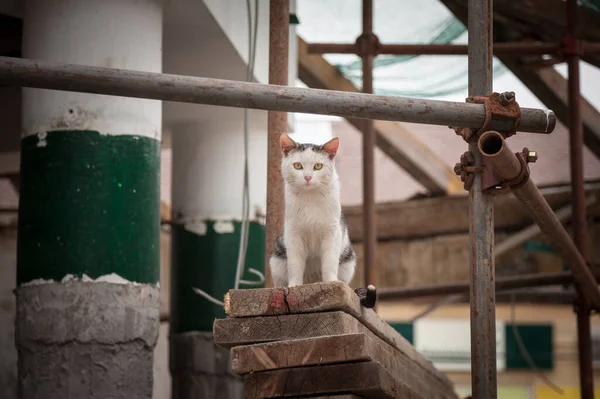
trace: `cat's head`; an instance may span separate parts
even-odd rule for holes
[[[297,143],[286,134],[284,132],[280,138],[280,143],[283,154],[282,165],[282,173],[284,181],[288,184],[296,188],[310,190],[318,188],[326,188],[332,184],[337,178],[335,171],[334,159],[336,155],[339,145],[339,139],[336,137],[321,145],[301,143]]]

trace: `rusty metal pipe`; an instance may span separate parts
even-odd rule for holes
[[[363,157],[363,215],[364,247],[364,272],[365,286],[371,284],[375,285],[375,277],[377,242],[376,212],[375,209],[375,164],[374,160],[375,150],[375,135],[374,124],[372,120],[364,120],[362,153]],[[373,54],[363,54],[362,59],[363,84],[362,89],[363,93],[373,93]],[[373,4],[372,0],[363,0],[363,9],[362,13],[363,29],[363,35],[369,35],[373,33]]]
[[[538,189],[531,179],[527,180],[521,187],[511,189],[513,193],[531,212],[534,220],[560,251],[563,257],[569,264],[579,287],[585,294],[586,298],[592,302],[596,307],[600,305],[600,291],[597,286],[596,280],[588,267],[584,258],[578,250],[559,220]],[[520,175],[522,166],[516,155],[508,148],[502,135],[494,131],[488,131],[481,135],[478,141],[478,150],[486,159],[493,168],[496,175],[505,180],[511,180]]]
[[[373,33],[373,0],[362,0],[362,33],[367,35]]]
[[[576,50],[576,42],[579,38],[578,25],[578,9],[577,0],[566,0],[566,13],[567,33],[565,38],[566,46],[566,56],[568,71],[568,90],[570,145],[570,165],[572,192],[572,202],[574,210],[573,217],[573,240],[581,256],[585,259],[587,255],[587,228],[584,183],[583,150],[584,145],[580,98],[580,57]],[[582,289],[578,289],[578,302],[576,306],[578,343],[578,352],[581,399],[594,399],[594,387],[590,316],[590,309]]]
[[[442,44],[381,44],[378,49],[377,54],[380,55],[468,55],[468,45]],[[560,43],[533,43],[518,42],[514,43],[498,43],[494,44],[494,54],[501,55],[513,55],[517,56],[528,55],[538,55],[555,54],[559,51],[561,47]],[[354,44],[330,43],[307,43],[307,49],[310,54],[326,54],[331,53],[352,54],[356,54],[358,50]]]
[[[493,250],[494,244],[494,218],[493,197],[483,192],[481,174],[475,174],[473,184],[469,191],[470,279],[470,322],[471,344],[471,376],[473,397],[479,399],[497,399],[495,296],[495,262]],[[470,96],[489,96],[492,92],[492,65],[493,13],[492,0],[468,0],[468,7],[468,83]],[[482,156],[471,143],[468,148],[473,155],[475,168],[482,165]]]
[[[479,104],[375,95],[337,91],[291,87],[177,75],[104,68],[7,57],[0,57],[0,85],[28,87],[109,95],[232,107],[341,116],[349,118],[365,118],[447,126],[459,124],[471,128],[481,128],[485,119],[485,105]],[[537,133],[552,133],[557,119],[552,111],[523,108],[519,131]],[[507,130],[513,125],[511,121],[496,120],[491,123],[490,129]]]
[[[266,287],[272,286],[272,280],[270,274],[269,261],[274,243],[282,228],[284,217],[284,196],[283,183],[281,175],[281,161],[282,155],[279,141],[280,135],[288,129],[286,112],[268,111],[267,173],[266,229],[265,257]],[[287,86],[288,82],[289,47],[289,0],[270,0],[269,30],[269,84]]]
[[[452,44],[381,44],[378,49],[377,55],[468,55],[468,45]],[[515,42],[504,42],[500,43],[494,43],[493,54],[507,56],[544,55],[552,55],[559,54],[563,47],[561,43]],[[337,43],[307,43],[307,50],[309,54],[358,54],[358,50],[355,44]],[[584,53],[596,53],[600,52],[600,43],[592,42],[582,42],[581,47]]]
[[[395,288],[382,288],[378,289],[378,300],[393,300],[412,299],[422,297],[445,295],[464,294],[469,294],[469,281],[434,285],[417,287]],[[547,286],[569,284],[573,282],[573,274],[570,272],[560,272],[556,273],[540,273],[496,278],[495,285],[496,292],[516,289]],[[600,279],[600,269],[596,269],[595,274]]]

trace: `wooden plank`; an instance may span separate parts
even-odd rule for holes
[[[413,239],[419,239],[441,235],[458,234],[468,234],[469,229],[468,208],[468,196],[457,196],[426,198],[422,198],[399,202],[376,204],[378,240]],[[496,196],[494,201],[495,225],[496,230],[525,227],[533,222],[531,214],[524,205],[514,198],[513,194],[509,193]],[[343,208],[347,221],[350,238],[354,243],[362,241],[363,232],[362,217],[362,206],[348,206]],[[569,187],[565,185],[558,187],[542,187],[540,190],[552,208],[556,209],[569,204],[571,200]],[[600,194],[600,182],[591,182],[586,184],[586,193],[591,194]],[[600,208],[590,209],[590,215],[600,216]]]
[[[424,397],[412,395],[405,385],[392,378],[379,364],[366,362],[355,363],[314,367],[306,367],[276,370],[249,374],[244,377],[246,399],[272,398],[343,393],[351,393],[374,399],[391,399],[406,398],[425,399]]]
[[[296,397],[297,398],[290,398],[293,399],[363,399],[364,397],[359,396],[351,394],[344,394],[342,395],[337,395],[317,396],[304,396],[300,398]]]
[[[405,126],[399,123],[384,121],[375,121],[376,143],[379,148],[418,182],[431,192],[452,194],[463,191],[462,184],[449,165],[426,145],[422,142]],[[361,92],[358,88],[323,57],[319,55],[308,54],[306,44],[302,39],[298,37],[298,76],[307,86],[314,88],[353,92]],[[347,118],[346,120],[361,132],[363,123],[359,120]]]
[[[285,368],[305,366],[318,366],[330,364],[367,361],[380,364],[394,378],[407,385],[409,389],[428,398],[456,399],[456,396],[449,387],[443,385],[437,381],[431,382],[420,368],[407,364],[406,358],[397,354],[395,350],[378,339],[371,338],[364,334],[348,334],[335,336],[313,338],[234,347],[232,351],[232,365],[233,371],[239,374],[245,374]]]
[[[273,317],[258,317],[217,319],[213,324],[213,332],[214,342],[218,345],[230,348],[237,346],[259,343],[281,341],[344,334],[361,333],[364,329],[356,319],[343,312],[327,312],[325,313],[301,314],[285,315]]]
[[[367,309],[361,306],[359,298],[349,286],[342,282],[308,284],[289,288],[278,288],[231,290],[225,295],[225,310],[227,315],[231,317],[242,317],[309,313],[320,312],[343,311],[358,320],[374,334],[403,353],[416,363],[450,385],[450,381],[418,352],[414,348],[407,340],[392,327],[384,321],[371,309]],[[333,332],[316,335],[336,335],[342,332]],[[301,338],[293,337],[289,339]]]
[[[258,372],[284,368],[364,361],[374,361],[374,342],[364,334],[346,334],[295,340],[273,342],[261,344],[238,346],[231,349],[232,372],[243,375],[253,372]]]
[[[349,314],[341,311],[330,312],[282,315],[276,316],[235,318],[230,318],[215,320],[213,327],[213,333],[215,344],[230,348],[243,345],[280,341],[284,341],[344,334],[364,334],[373,339],[378,339],[374,333]],[[406,359],[406,364],[413,364],[423,378],[433,384],[452,389],[453,383],[421,355],[402,337],[396,333],[400,339],[404,340],[405,344],[399,345],[392,344],[396,354]]]
[[[344,311],[355,316],[360,316],[366,309],[361,306],[359,298],[351,288],[342,282],[331,282],[329,283],[316,283],[287,288],[246,289],[230,290],[225,296],[224,301],[226,314],[230,317],[238,317],[261,316],[319,312],[337,310]],[[376,314],[371,309],[368,313]]]

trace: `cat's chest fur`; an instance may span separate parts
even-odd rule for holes
[[[326,236],[334,235],[339,227],[339,216],[341,208],[337,202],[317,194],[310,196],[289,196],[286,205],[286,230],[292,240],[301,240],[303,245],[312,250],[317,250],[322,239]]]

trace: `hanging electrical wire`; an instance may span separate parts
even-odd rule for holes
[[[511,326],[517,345],[522,356],[526,361],[531,370],[537,373],[542,380],[543,380],[545,384],[561,396],[564,395],[564,391],[541,372],[537,367],[533,359],[527,350],[523,342],[520,334],[517,327],[516,322],[516,297],[517,293],[513,291],[510,295],[511,299],[511,322],[510,320]]]
[[[245,108],[244,113],[243,142],[243,183],[242,206],[242,221],[240,231],[240,239],[234,285],[234,289],[238,289],[240,284],[251,285],[260,285],[264,283],[266,277],[259,270],[252,268],[247,270],[259,278],[255,281],[243,280],[242,277],[244,273],[249,237],[250,207],[249,173],[248,156],[249,150],[248,146],[249,142],[249,128],[250,122],[249,109]],[[246,81],[251,82],[254,77],[254,70],[256,58],[256,51],[258,24],[259,2],[255,0],[254,15],[253,19],[252,12],[251,0],[247,0],[246,3],[248,22],[248,46],[249,52],[246,73]],[[193,291],[215,304],[224,307],[224,303],[202,290],[194,287]]]

